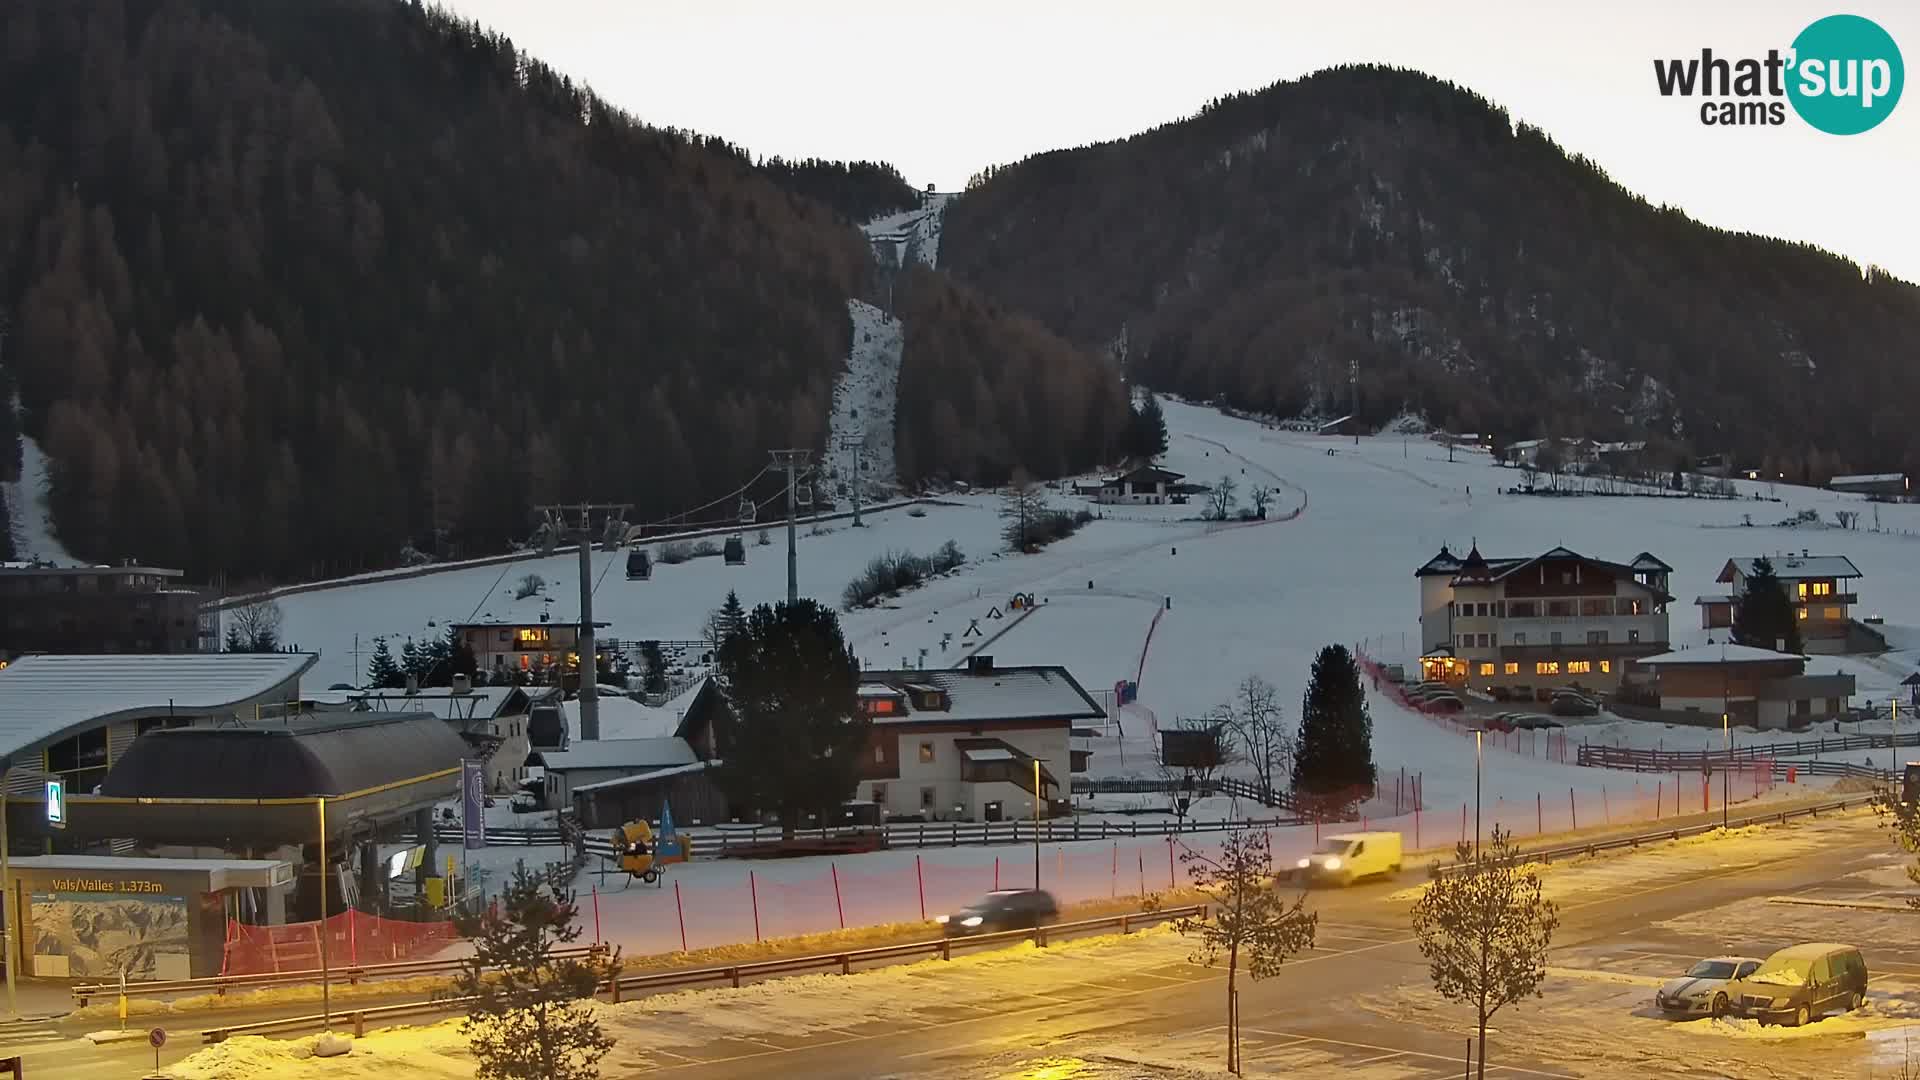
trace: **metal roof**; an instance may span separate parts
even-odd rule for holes
[[[1638,659],[1635,663],[1652,666],[1709,665],[1809,659],[1801,654],[1787,653],[1735,644],[1699,646],[1695,648],[1678,650]]]
[[[1789,553],[1770,558],[1776,578],[1783,581],[1832,578],[1856,578],[1864,576],[1847,556],[1827,555],[1798,555]],[[1737,557],[1729,560],[1716,581],[1732,582],[1734,570],[1742,577],[1751,577],[1757,557]]]
[[[202,654],[26,655],[0,672],[0,762],[58,739],[116,721],[166,715],[234,712],[293,683],[319,659],[314,653]]]
[[[686,739],[674,737],[603,740],[575,740],[564,751],[538,751],[528,759],[538,756],[540,764],[550,771],[594,769],[659,769],[692,764],[699,759]]]
[[[250,799],[349,795],[458,768],[467,751],[466,743],[437,717],[419,712],[389,714],[338,712],[231,726],[164,729],[137,738],[107,775],[100,792],[109,797],[140,798]],[[457,776],[448,783],[457,790]]]
[[[1104,719],[1106,711],[1094,701],[1063,667],[1051,666],[991,668],[985,672],[916,670],[911,672],[863,672],[863,680],[929,683],[945,692],[949,706],[944,709],[917,709],[903,715],[874,716],[875,725],[978,721]]]

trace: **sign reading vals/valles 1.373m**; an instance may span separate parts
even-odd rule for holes
[[[161,894],[168,890],[159,882],[140,880],[116,880],[84,878],[54,878],[50,884],[54,893],[109,893],[132,894]]]

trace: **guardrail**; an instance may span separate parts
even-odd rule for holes
[[[1010,944],[1030,939],[1043,948],[1050,936],[1116,927],[1123,935],[1138,927],[1181,918],[1205,918],[1209,908],[1203,904],[1129,913],[1023,929],[765,961],[609,978],[596,988],[596,996],[607,993],[616,1004],[624,993],[717,984],[740,986],[745,979],[807,971],[836,969],[850,975],[855,964],[922,956],[950,959],[954,949]],[[333,1021],[352,1023],[356,1037],[363,1035],[367,1021],[453,1011],[466,1004],[470,998],[448,998],[337,1012]],[[218,1043],[236,1035],[301,1030],[324,1026],[329,1020],[323,1015],[303,1015],[202,1030],[204,1043]]]
[[[323,973],[320,968],[246,975],[201,977],[194,979],[128,982],[124,992],[127,997],[154,997],[185,993],[202,992],[223,996],[229,991],[288,985],[321,985],[324,973],[330,985],[356,985],[363,981],[384,978],[451,973],[465,967],[464,959],[433,960],[333,967]],[[76,984],[69,989],[78,1007],[85,1007],[92,998],[117,998],[122,992],[119,983]],[[603,945],[557,948],[553,955],[563,958],[585,959],[607,951]]]
[[[1724,827],[1718,822],[1707,822],[1644,833],[1568,844],[1549,848],[1524,850],[1519,854],[1527,860],[1550,862],[1557,858],[1594,854],[1603,851],[1637,847],[1644,844],[1678,840],[1684,837],[1708,833]],[[1873,804],[1872,795],[1794,809],[1730,819],[1724,828],[1738,828],[1771,823],[1784,823],[1791,818],[1816,816],[1820,813],[1845,810]],[[1461,873],[1464,867],[1457,865],[1440,865],[1433,868],[1436,875],[1445,876]]]

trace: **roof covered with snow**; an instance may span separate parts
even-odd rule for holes
[[[1833,476],[1829,482],[1830,487],[1839,487],[1848,485],[1871,484],[1902,483],[1905,479],[1905,473],[1888,473]]]
[[[1736,644],[1702,646],[1678,650],[1638,659],[1637,664],[1656,666],[1709,665],[1788,661],[1804,661],[1808,658],[1801,654],[1786,653]]]
[[[551,771],[587,769],[641,769],[664,768],[693,764],[698,758],[686,739],[674,737],[603,740],[574,740],[565,751],[541,751],[532,756],[541,759],[538,763]]]
[[[1067,720],[1104,718],[1105,712],[1063,667],[1053,666],[995,667],[982,672],[959,671],[864,672],[866,683],[929,684],[945,692],[949,707],[941,710],[912,710],[904,714],[876,716],[875,725],[974,721]]]
[[[372,709],[385,711],[412,710],[430,712],[444,719],[464,719],[487,718],[510,714],[516,707],[523,708],[533,700],[543,699],[558,692],[556,687],[487,686],[474,688],[464,693],[454,693],[447,688],[427,689],[411,695],[402,690],[375,690],[352,695],[352,699]]]
[[[682,709],[671,705],[649,706],[635,699],[602,690],[598,706],[601,733],[611,741],[664,739],[673,735],[680,722]],[[562,702],[560,707],[574,733],[580,731],[580,706],[577,698]]]
[[[1775,576],[1782,581],[1813,579],[1863,577],[1862,573],[1847,556],[1829,555],[1818,556],[1786,554],[1770,558]],[[1742,577],[1752,577],[1757,557],[1737,557],[1729,560],[1716,581],[1731,582],[1736,572]]]
[[[83,730],[97,728],[114,721],[166,715],[235,711],[271,694],[289,693],[318,657],[310,653],[201,653],[193,654],[28,655],[0,671],[0,760]]]
[[[630,776],[619,777],[571,788],[573,793],[577,794],[627,786],[650,783],[703,771],[709,766],[710,762],[696,761],[688,764],[650,770]]]

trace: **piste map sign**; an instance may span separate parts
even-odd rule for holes
[[[485,847],[485,777],[482,762],[468,760],[462,762],[464,848],[471,850]]]

